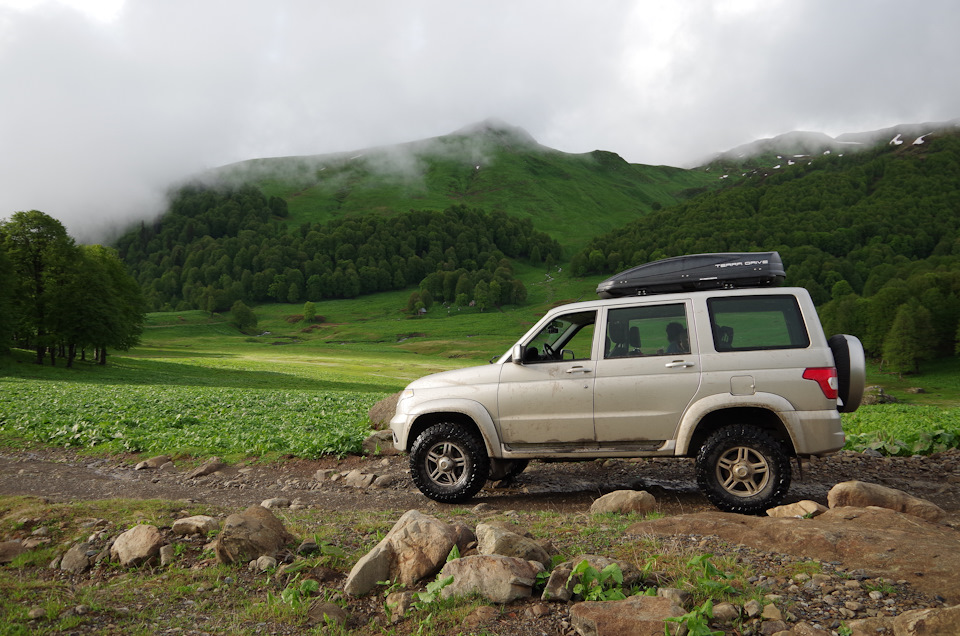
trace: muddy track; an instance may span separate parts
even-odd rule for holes
[[[68,450],[41,448],[23,450],[3,449],[0,453],[0,494],[41,496],[56,502],[116,498],[184,500],[240,509],[273,497],[299,499],[303,505],[320,509],[393,510],[442,508],[419,493],[410,480],[405,456],[326,458],[318,461],[292,460],[266,464],[254,462],[229,466],[211,475],[190,479],[186,476],[197,463],[182,462],[174,469],[134,470],[138,458],[121,456],[93,457]],[[559,512],[583,512],[597,496],[618,489],[645,489],[657,498],[659,511],[668,515],[714,509],[697,491],[692,460],[650,459],[593,461],[570,463],[533,462],[524,473],[509,482],[491,483],[466,506],[483,503],[502,510],[551,510]],[[899,458],[871,457],[846,451],[828,458],[805,462],[801,471],[793,464],[794,480],[786,502],[809,498],[826,504],[827,492],[835,483],[856,479],[882,484],[929,500],[949,511],[960,510],[960,452],[952,451],[929,457]],[[318,469],[329,469],[338,474],[355,471],[379,477],[373,486],[351,487],[344,478],[316,480]]]

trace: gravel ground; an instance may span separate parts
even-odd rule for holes
[[[53,502],[111,498],[167,499],[206,503],[236,510],[275,497],[286,497],[305,507],[321,510],[438,510],[444,507],[423,497],[410,482],[403,456],[328,458],[316,461],[289,460],[271,464],[252,463],[229,466],[209,476],[187,478],[195,464],[152,470],[135,470],[136,457],[82,455],[74,451],[40,448],[0,450],[0,494],[44,496]],[[803,621],[836,631],[844,620],[892,615],[911,609],[943,606],[943,599],[918,593],[903,582],[848,568],[840,562],[821,562],[819,575],[797,575],[799,559],[728,543],[708,535],[673,535],[673,547],[730,556],[754,566],[754,571],[773,573],[753,579],[784,611],[785,624]],[[656,459],[555,463],[535,462],[512,482],[488,486],[472,503],[485,510],[584,513],[596,496],[621,488],[645,489],[658,499],[658,511],[668,516],[715,509],[697,492],[692,460]],[[794,466],[794,481],[787,502],[810,498],[825,504],[828,490],[836,483],[856,478],[897,488],[936,503],[955,521],[960,513],[960,451],[951,451],[930,457],[886,458],[847,452],[804,463],[801,475]],[[567,605],[532,602],[506,605],[495,617],[483,620],[481,628],[496,634],[571,634]],[[359,622],[383,612],[379,599],[365,610],[362,602],[350,607]],[[739,633],[759,632],[762,622],[746,622]],[[400,626],[398,634],[415,628]],[[350,485],[374,481],[366,487]]]

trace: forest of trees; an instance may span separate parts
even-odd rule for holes
[[[88,348],[100,364],[106,364],[108,347],[125,351],[138,342],[144,318],[144,306],[139,287],[126,270],[115,251],[98,245],[76,245],[60,222],[39,211],[14,213],[8,221],[0,222],[0,352],[7,352],[11,346],[35,350],[37,364],[43,364],[47,354],[52,365],[59,358],[64,358],[68,367],[72,365],[77,355],[85,358]]]
[[[926,143],[907,147],[889,146],[845,156],[819,157],[760,178],[747,179],[735,186],[644,217],[619,230],[593,239],[589,246],[574,256],[570,265],[575,275],[594,273],[612,274],[634,265],[680,254],[735,251],[779,251],[786,268],[786,284],[805,287],[812,293],[827,331],[851,333],[860,337],[869,356],[882,359],[893,371],[912,372],[923,359],[956,353],[960,323],[960,135],[947,133],[928,137]]]
[[[226,311],[238,300],[248,304],[268,302],[299,303],[333,298],[352,298],[363,294],[421,286],[436,302],[473,302],[478,285],[490,306],[523,302],[527,293],[513,276],[508,258],[526,258],[536,262],[556,262],[561,256],[559,243],[534,229],[530,220],[520,220],[500,212],[489,213],[459,205],[441,212],[415,211],[389,216],[368,215],[318,224],[289,225],[285,200],[265,197],[258,188],[220,189],[189,185],[176,194],[167,213],[154,224],[144,223],[118,240],[118,251],[139,283],[152,310],[186,310]]]

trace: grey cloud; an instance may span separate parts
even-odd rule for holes
[[[960,40],[950,32],[960,10],[951,0],[907,4],[888,0],[773,2],[734,0],[674,3],[603,0],[596,2],[431,1],[392,2],[128,0],[114,22],[99,22],[49,2],[28,10],[5,9],[0,0],[0,214],[36,207],[64,221],[73,234],[92,241],[110,224],[156,214],[169,183],[216,166],[258,157],[346,152],[443,135],[491,116],[525,129],[543,144],[569,152],[609,149],[634,162],[681,165],[752,140],[803,128],[835,134],[911,121],[946,120],[960,116],[960,87],[948,77],[960,57]],[[392,164],[416,174],[416,159],[398,150]]]

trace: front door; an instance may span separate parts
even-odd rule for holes
[[[561,315],[550,322],[526,344],[523,364],[509,363],[502,365],[498,394],[499,425],[502,442],[513,450],[534,447],[593,446],[595,438],[593,420],[595,371],[596,367],[594,335],[595,331],[596,311],[590,310]]]

